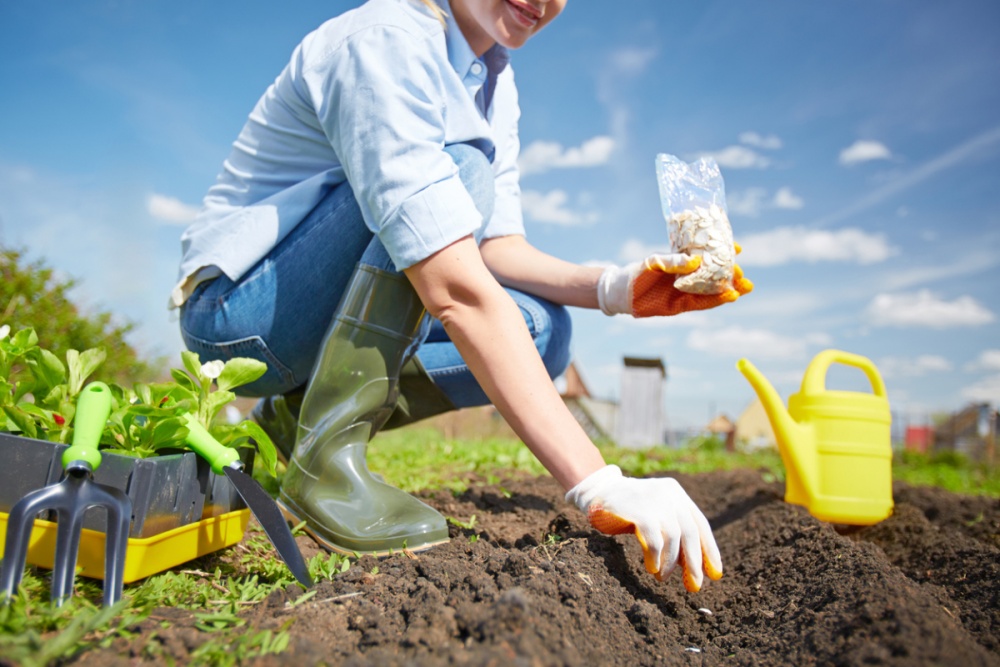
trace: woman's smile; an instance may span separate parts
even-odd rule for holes
[[[543,13],[533,6],[519,0],[505,0],[507,6],[513,16],[518,23],[526,28],[532,28],[536,26]]]

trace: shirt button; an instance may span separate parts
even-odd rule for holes
[[[483,69],[483,65],[477,62],[472,64],[470,69],[471,73],[478,76],[482,73]]]

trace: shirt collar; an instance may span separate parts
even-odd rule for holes
[[[495,78],[506,67],[510,59],[509,50],[497,43],[484,53],[481,59],[476,57],[456,22],[447,0],[437,0],[444,10],[446,18],[446,27],[445,34],[449,61],[456,72],[463,78],[468,75],[472,66],[475,62],[480,61],[484,63],[489,73]]]

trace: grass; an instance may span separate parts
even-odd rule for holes
[[[101,588],[97,582],[79,577],[75,595],[58,609],[49,602],[49,572],[28,567],[19,593],[5,605],[0,605],[0,656],[14,664],[30,667],[59,663],[92,648],[111,646],[112,641],[133,637],[143,622],[153,618],[156,609],[166,607],[191,611],[190,623],[204,635],[185,665],[237,665],[251,658],[284,651],[289,642],[291,620],[278,630],[249,631],[241,612],[266,600],[275,590],[294,590],[295,579],[276,555],[263,531],[252,528],[240,544],[217,554],[206,556],[174,570],[158,574],[126,587],[123,600],[111,608],[100,607]],[[351,567],[350,558],[332,554],[316,556],[307,563],[314,580],[329,580]],[[142,648],[146,658],[159,658],[165,652],[154,631]],[[286,604],[293,606],[314,596],[316,591],[304,592]],[[162,620],[159,627],[167,628],[171,622]]]
[[[492,484],[499,483],[499,473],[518,472],[533,475],[548,474],[520,441],[512,438],[493,438],[474,440],[445,439],[437,430],[410,427],[381,434],[370,445],[369,460],[371,468],[384,476],[387,481],[411,492],[422,489],[445,488],[457,493],[467,488],[471,480],[478,478]],[[642,476],[657,472],[694,473],[745,468],[761,470],[765,477],[778,481],[784,481],[784,468],[777,450],[765,449],[752,452],[726,452],[722,440],[716,437],[697,437],[678,448],[661,447],[644,450],[618,448],[609,443],[600,443],[599,447],[608,462],[617,464],[628,474]],[[976,464],[955,453],[946,453],[929,456],[897,451],[893,463],[893,478],[915,485],[932,485],[957,493],[1000,497],[1000,468]]]
[[[272,592],[293,586],[294,578],[278,558],[263,533],[252,529],[239,545],[127,586],[124,600],[113,608],[100,608],[101,589],[96,582],[78,579],[77,594],[63,608],[53,608],[48,601],[48,573],[29,567],[20,591],[7,606],[0,605],[0,657],[15,664],[31,667],[59,663],[92,648],[111,646],[114,641],[127,640],[156,620],[155,609],[167,607],[189,610],[191,623],[202,635],[199,647],[190,655],[187,665],[237,665],[255,657],[282,652],[288,646],[290,622],[279,629],[260,631],[249,628],[242,612],[266,600]],[[369,448],[370,467],[404,490],[447,489],[457,494],[475,483],[500,484],[502,474],[542,475],[546,472],[521,442],[509,438],[445,439],[436,430],[411,427],[379,435]],[[641,451],[617,448],[607,443],[599,445],[607,461],[619,464],[627,473],[640,476],[663,471],[694,473],[722,469],[752,468],[774,481],[784,480],[784,469],[776,450],[727,453],[718,438],[700,438],[679,449],[657,448]],[[1000,473],[951,454],[930,457],[900,452],[894,461],[894,478],[913,484],[938,486],[955,492],[1000,497]],[[352,559],[335,555],[318,555],[308,563],[314,579],[332,579],[352,566]],[[171,659],[154,633],[143,650],[145,657]],[[289,607],[307,603],[311,593],[305,592],[288,602]],[[459,527],[472,527],[476,518],[450,520]]]
[[[960,454],[949,452],[927,455],[911,452],[898,452],[894,460],[893,472],[894,478],[915,485],[934,486],[958,493],[996,497],[1000,497],[1000,468],[972,462]]]

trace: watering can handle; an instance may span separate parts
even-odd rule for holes
[[[78,396],[73,425],[73,435],[72,446],[63,453],[62,460],[64,468],[74,461],[85,461],[94,471],[100,466],[102,458],[98,448],[112,405],[111,389],[103,382],[92,382],[85,386]]]
[[[884,382],[873,362],[866,357],[839,350],[825,350],[816,355],[808,367],[802,381],[801,394],[818,394],[826,391],[826,375],[831,364],[838,363],[855,367],[863,371],[868,379],[876,396],[886,398],[886,390]]]

